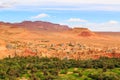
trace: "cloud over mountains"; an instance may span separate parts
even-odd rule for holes
[[[87,22],[87,20],[85,20],[78,18],[70,18],[70,19],[66,21],[71,22]]]
[[[26,20],[30,20],[32,21],[39,20],[52,22],[66,24],[72,27],[75,26],[80,26],[81,28],[81,24],[84,27],[90,28],[92,30],[98,30],[115,31],[119,30],[120,31],[120,10],[120,0],[0,0],[0,21],[11,22],[20,22]]]
[[[42,13],[35,16],[30,17],[33,19],[38,19],[48,17],[50,17],[48,14]]]

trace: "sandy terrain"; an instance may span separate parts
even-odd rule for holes
[[[51,57],[58,57],[64,59],[62,58],[67,58],[72,59],[70,58],[79,59],[87,59],[92,58],[96,59],[100,57],[100,56],[113,57],[120,57],[120,32],[116,33],[108,32],[110,33],[100,32],[92,32],[85,28],[78,28],[62,31],[58,31],[34,30],[27,29],[22,27],[23,28],[17,27],[12,27],[8,25],[2,25],[2,27],[0,27],[0,59],[10,56],[10,57],[19,56],[34,56],[38,55],[40,57],[46,57],[44,56]]]

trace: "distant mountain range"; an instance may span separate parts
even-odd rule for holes
[[[11,26],[13,28],[22,27],[20,28],[25,28],[31,30],[42,30],[55,31],[61,31],[68,30],[72,29],[70,28],[66,25],[62,25],[49,22],[39,21],[22,21],[24,22],[16,23],[10,23],[0,22],[0,26],[4,25],[9,26]]]

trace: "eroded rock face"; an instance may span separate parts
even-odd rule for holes
[[[94,33],[87,31],[83,31],[78,35],[80,36],[87,37],[96,35]]]
[[[84,37],[88,36],[91,36],[92,34],[90,32],[86,31],[82,31],[80,35],[79,33],[80,36],[86,36]]]
[[[76,34],[78,34],[78,36],[85,37],[96,36],[96,34],[88,29],[86,28],[73,28],[72,32]]]

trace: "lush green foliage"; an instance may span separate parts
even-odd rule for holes
[[[30,57],[16,57],[12,58],[6,58],[2,60],[0,60],[0,80],[18,80],[22,78],[25,78],[29,80],[69,80],[67,79],[72,80],[119,80],[120,78],[120,59],[116,58],[108,59],[110,58],[101,58],[98,60],[78,60],[68,59],[70,60],[65,59],[61,60],[57,58],[48,58]]]

